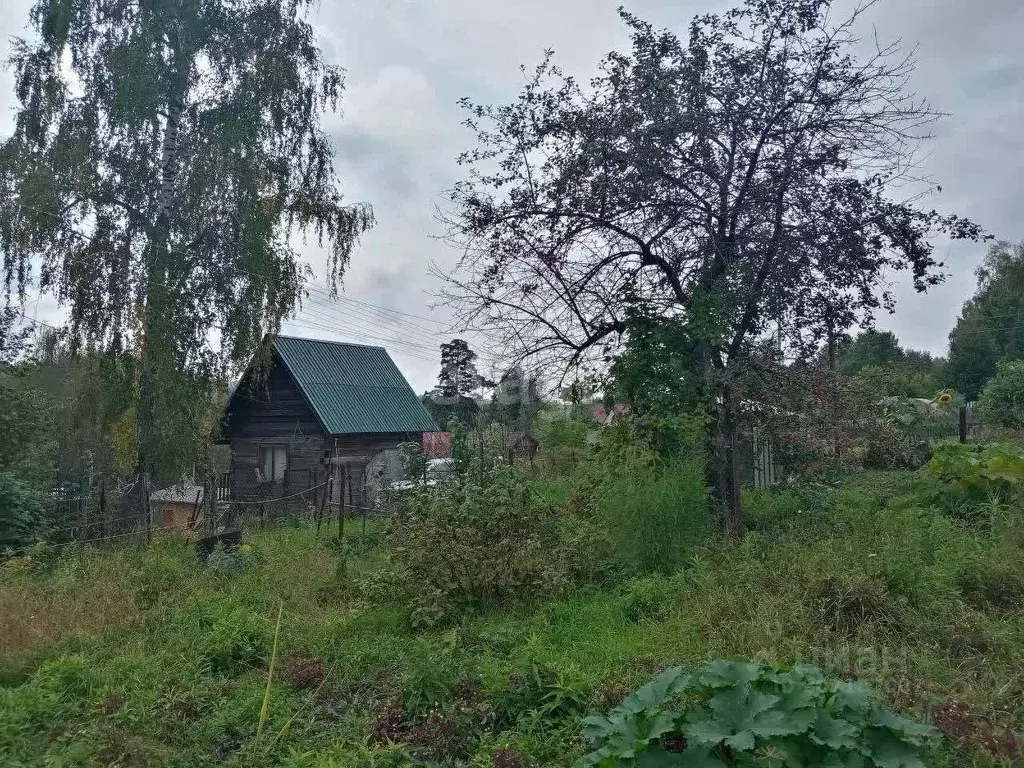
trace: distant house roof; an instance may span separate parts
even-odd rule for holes
[[[171,487],[153,492],[150,496],[151,501],[170,503],[185,503],[194,504],[198,500],[201,504],[204,494],[204,488],[198,485],[187,483],[185,484]]]
[[[592,408],[591,414],[593,419],[599,423],[605,425],[610,425],[617,416],[626,416],[632,414],[632,407],[628,404],[614,404],[610,409],[601,404],[595,404]]]
[[[448,458],[451,454],[451,442],[452,434],[449,432],[424,432],[422,436],[422,448],[425,455],[430,458]]]
[[[438,426],[385,350],[378,347],[277,335],[273,343],[277,356],[293,377],[326,432],[333,435],[377,433],[414,433],[436,431]]]

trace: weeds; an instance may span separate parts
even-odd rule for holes
[[[636,447],[613,454],[591,470],[600,474],[593,487],[593,503],[596,519],[609,533],[617,556],[628,568],[638,573],[649,572],[671,573],[681,567],[709,535],[710,519],[702,456],[696,453],[681,454],[662,462],[646,449]]]
[[[139,608],[124,573],[102,562],[95,562],[70,578],[34,580],[26,577],[0,577],[0,662],[54,646],[67,637],[80,634],[95,635],[139,619]]]
[[[151,549],[113,553],[34,554],[31,567],[0,574],[0,630],[5,658],[0,676],[0,765],[172,765],[187,768],[216,764],[300,768],[408,765],[411,760],[460,766],[566,766],[579,756],[581,718],[613,708],[659,669],[680,664],[696,669],[715,658],[744,658],[784,667],[811,661],[841,680],[871,682],[890,711],[936,724],[946,735],[929,747],[928,764],[937,768],[1010,766],[1013,741],[1024,728],[1024,611],[1018,603],[1022,557],[1012,510],[1003,510],[999,527],[965,527],[926,507],[908,491],[915,476],[886,476],[886,496],[864,490],[866,474],[809,494],[793,489],[750,495],[748,508],[757,525],[739,544],[704,537],[685,544],[679,566],[666,576],[655,571],[624,580],[594,552],[619,548],[594,508],[580,516],[539,508],[554,547],[536,551],[541,574],[558,557],[559,588],[525,600],[516,593],[457,612],[448,628],[413,629],[383,573],[389,566],[373,522],[366,543],[346,550],[346,574],[336,575],[339,555],[316,541],[313,527],[254,533],[244,571],[219,573],[200,566],[186,542],[159,536]],[[45,621],[28,629],[22,620],[47,606]],[[665,732],[665,751],[685,747],[673,732]],[[273,676],[266,674],[276,633],[278,649]],[[376,593],[355,587],[371,580],[380,585]],[[274,616],[283,602],[279,631]]]

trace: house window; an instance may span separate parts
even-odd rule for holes
[[[287,465],[287,447],[282,445],[268,445],[260,447],[260,463],[263,482],[283,482]]]

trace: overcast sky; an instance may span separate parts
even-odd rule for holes
[[[461,172],[453,159],[471,141],[455,101],[464,95],[478,101],[506,102],[514,99],[522,83],[519,65],[535,65],[549,46],[565,71],[586,76],[606,51],[625,46],[625,33],[615,11],[621,0],[374,0],[370,2],[323,0],[315,16],[327,58],[348,70],[343,114],[329,116],[325,124],[337,147],[337,164],[348,199],[372,202],[379,223],[358,249],[345,282],[346,300],[335,306],[317,298],[286,332],[385,345],[418,391],[431,387],[437,375],[437,348],[447,316],[431,306],[437,283],[428,270],[432,262],[448,270],[459,255],[440,240],[435,210]],[[930,203],[941,210],[971,216],[1000,239],[1024,239],[1021,203],[1024,181],[1024,6],[1019,0],[882,0],[869,14],[882,39],[920,44],[914,87],[950,116],[939,125],[926,169],[945,190]],[[879,322],[897,333],[903,344],[941,354],[963,301],[974,291],[973,271],[984,251],[984,245],[939,246],[951,277],[923,297],[897,283],[898,313]],[[723,7],[713,0],[634,0],[625,6],[639,16],[683,33],[691,16]],[[10,35],[24,33],[30,0],[0,0],[0,58],[10,54]],[[11,76],[0,73],[0,137],[9,133],[13,101]],[[41,321],[61,316],[52,301],[42,300],[36,310]],[[323,255],[307,248],[309,262],[322,273]],[[407,316],[378,310],[375,305],[403,311]]]

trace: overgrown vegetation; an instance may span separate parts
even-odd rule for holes
[[[0,569],[2,673],[0,677],[0,757],[10,765],[339,766],[391,765],[564,766],[602,749],[595,764],[642,764],[656,755],[672,764],[690,745],[726,765],[809,765],[833,748],[850,765],[1002,766],[1020,758],[1024,689],[1018,673],[1024,659],[1024,520],[1019,505],[1004,504],[996,525],[962,525],[929,495],[941,489],[912,472],[838,474],[745,497],[749,531],[738,544],[721,539],[705,518],[701,533],[676,531],[680,520],[700,521],[696,506],[679,511],[680,488],[700,489],[698,465],[636,452],[638,464],[623,466],[623,449],[637,444],[637,426],[604,430],[567,484],[566,505],[553,508],[535,492],[551,485],[555,473],[546,466],[474,467],[436,490],[414,491],[400,517],[348,532],[343,545],[305,524],[251,534],[226,569],[219,556],[199,562],[188,540],[158,536],[150,548],[109,553],[39,548]],[[661,489],[642,498],[664,510],[651,512],[618,497],[666,540],[623,532],[624,515],[605,517],[600,489],[624,489],[634,473],[636,494],[649,484]],[[696,669],[658,716],[630,705],[629,694],[666,668]],[[277,611],[284,605],[265,727],[257,738]],[[843,691],[863,695],[868,684],[878,693],[872,708],[842,709]],[[729,684],[707,682],[715,669],[743,673]],[[626,756],[616,728],[638,740]],[[611,712],[599,733],[584,721]]]
[[[412,624],[427,627],[448,619],[461,610],[557,594],[572,581],[572,562],[589,554],[564,545],[556,519],[520,471],[501,463],[484,467],[478,459],[462,469],[458,475],[435,489],[419,489],[398,499],[396,515],[388,534],[388,552],[391,569],[383,574],[388,589],[409,600]]]
[[[614,428],[600,445],[595,460],[588,465],[588,486],[576,495],[577,503],[589,506],[597,523],[611,538],[618,563],[628,573],[654,572],[671,573],[678,569],[706,539],[713,525],[707,486],[705,455],[700,446],[700,420],[651,424],[633,420]]]
[[[371,766],[559,767],[992,768],[1024,764],[1024,453],[1019,444],[1020,334],[987,323],[1018,307],[1022,248],[995,245],[951,339],[949,363],[901,346],[892,332],[845,333],[890,303],[882,276],[906,268],[920,290],[940,281],[930,236],[982,237],[976,224],[922,208],[901,191],[919,129],[935,115],[905,92],[910,66],[892,47],[858,62],[855,15],[837,23],[826,0],[748,0],[732,12],[696,18],[687,41],[620,11],[631,34],[631,52],[610,54],[588,88],[544,61],[513,105],[469,107],[479,146],[463,157],[475,170],[455,191],[454,233],[472,241],[453,292],[470,326],[497,334],[504,347],[562,362],[564,409],[543,400],[541,376],[512,359],[488,382],[464,338],[444,344],[433,412],[450,426],[450,467],[433,464],[415,441],[401,446],[408,480],[373,479],[391,514],[353,527],[300,499],[292,515],[256,529],[210,492],[211,516],[242,526],[211,551],[184,534],[94,538],[87,509],[58,513],[81,485],[109,517],[108,482],[148,494],[146,479],[209,463],[221,381],[297,303],[306,275],[284,241],[295,226],[330,239],[329,278],[335,284],[371,211],[341,204],[318,116],[343,90],[337,69],[325,64],[303,15],[308,0],[237,3],[229,13],[183,0],[165,14],[126,5],[86,24],[96,1],[37,0],[32,18],[42,41],[17,48],[20,109],[15,134],[0,150],[0,237],[9,288],[28,290],[31,259],[41,257],[48,286],[71,299],[70,336],[46,335],[31,353],[8,307],[0,323],[0,765],[348,768]],[[978,413],[1005,433],[997,443],[951,444],[967,401],[981,391]],[[122,174],[119,136],[135,147],[139,124],[161,152]],[[83,92],[66,101],[55,64],[70,46]],[[111,193],[128,184],[145,188],[135,211]],[[195,96],[221,76],[232,82],[212,102]],[[251,111],[274,130],[235,133]],[[228,155],[248,158],[228,173],[203,164]],[[65,268],[81,257],[98,257],[99,272]],[[112,296],[108,277],[131,273],[131,285]],[[101,122],[114,132],[83,150]],[[108,70],[117,95],[91,78]],[[82,123],[80,107],[109,119]]]
[[[995,375],[985,385],[980,394],[978,405],[980,414],[985,421],[995,426],[1019,430],[1024,429],[1024,359],[1003,359],[998,362]]]

